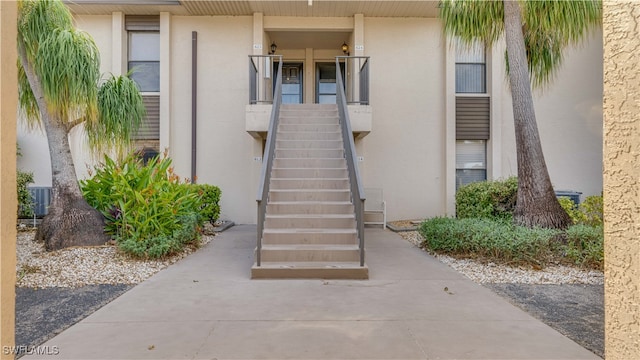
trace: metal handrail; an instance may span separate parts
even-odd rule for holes
[[[257,267],[261,265],[261,256],[262,240],[268,195],[275,151],[276,132],[278,127],[280,106],[282,102],[282,62],[280,56],[275,87],[273,95],[273,103],[265,148],[264,152],[259,185],[256,198],[257,202],[257,242],[256,263]]]
[[[352,199],[354,204],[359,241],[360,259],[360,266],[364,266],[364,204],[366,199],[359,172],[356,161],[356,154],[354,140],[348,112],[346,97],[339,61],[346,57],[336,57],[336,101],[338,108],[338,112],[342,135],[346,161],[350,180],[350,184]]]

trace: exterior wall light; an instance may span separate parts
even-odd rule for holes
[[[344,54],[348,56],[350,55],[349,50],[349,46],[345,43],[347,42],[344,42],[341,47],[342,50]]]
[[[275,54],[277,47],[277,46],[273,41],[270,47],[270,53],[268,54]]]

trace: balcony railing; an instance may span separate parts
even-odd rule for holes
[[[272,104],[274,99],[274,80],[275,76],[274,71],[274,62],[282,63],[282,55],[249,55],[249,104]]]
[[[345,98],[346,104],[352,104],[369,105],[369,65],[370,61],[368,56],[338,56],[336,59],[338,68],[340,68],[339,63],[345,64],[344,65],[345,72],[343,85],[345,90]]]

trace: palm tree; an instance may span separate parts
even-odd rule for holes
[[[120,153],[128,146],[130,134],[138,129],[145,112],[141,97],[134,82],[126,77],[113,77],[99,85],[100,78],[98,49],[89,35],[75,28],[69,11],[60,0],[20,0],[18,6],[18,47],[19,103],[24,117],[33,126],[43,125],[47,135],[51,160],[52,180],[52,200],[48,215],[44,219],[36,235],[36,240],[44,240],[47,249],[52,250],[72,246],[103,244],[110,239],[103,232],[103,216],[85,201],[79,188],[68,140],[68,132],[77,125],[84,124],[90,145],[96,152],[115,147]]]
[[[489,48],[504,35],[508,62],[508,72],[513,102],[518,170],[518,191],[514,219],[517,224],[531,227],[564,228],[572,222],[558,202],[549,177],[540,141],[531,91],[532,84],[537,87],[548,84],[562,61],[562,52],[567,46],[577,43],[592,27],[599,26],[601,21],[601,0],[559,1],[526,0],[500,1],[472,0],[465,1],[453,0],[441,0],[440,11],[445,34],[458,38],[464,44],[470,45],[480,40]]]

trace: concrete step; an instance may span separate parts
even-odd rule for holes
[[[287,214],[354,214],[354,206],[350,202],[344,201],[339,202],[323,201],[291,201],[289,202],[268,202],[266,209],[266,214],[278,214],[282,215]]]
[[[272,170],[260,254],[262,262],[260,267],[254,264],[251,278],[331,278],[368,279],[368,268],[360,265],[360,252],[353,204],[351,202],[350,186],[336,104],[323,105],[283,105],[280,114],[280,121],[277,131],[275,157]]]
[[[356,223],[354,214],[300,214],[290,215],[292,214],[280,215],[266,214],[265,216],[264,229],[271,229],[294,228],[339,228],[356,229]]]
[[[336,132],[340,131],[339,125],[335,124],[303,124],[297,123],[299,124],[279,124],[277,131],[310,132]]]
[[[314,124],[331,125],[335,125],[339,124],[339,121],[337,115],[331,114],[317,114],[313,116],[306,114],[297,115],[295,114],[285,114],[281,113],[280,115],[279,124]]]
[[[344,150],[340,148],[336,149],[275,149],[275,158],[279,159],[298,158],[344,158]]]
[[[350,190],[342,189],[317,189],[313,190],[307,189],[270,189],[269,194],[269,202],[294,201],[351,201],[351,194]]]
[[[342,133],[338,131],[334,132],[320,132],[298,131],[278,131],[277,134],[276,141],[281,140],[338,140],[342,143]]]
[[[274,160],[273,167],[278,168],[346,168],[346,160],[343,158],[275,158]]]
[[[347,178],[275,178],[271,178],[270,188],[275,190],[280,189],[343,189],[345,190],[350,188],[349,179]]]
[[[283,149],[342,149],[344,148],[343,143],[341,139],[331,140],[313,140],[305,139],[301,140],[282,139],[278,139],[276,142],[276,150]]]
[[[284,244],[310,244],[321,245],[348,244],[353,245],[358,244],[357,232],[356,229],[336,229],[326,228],[322,229],[296,228],[288,228],[286,229],[265,229],[263,233],[263,244],[273,245]]]
[[[348,178],[348,170],[345,168],[272,168],[272,177],[275,178]]]
[[[307,279],[343,279],[364,280],[368,279],[368,265],[360,266],[359,262],[262,262],[261,266],[253,265],[251,271],[251,275],[252,279],[273,279],[275,278],[288,279],[302,278]]]
[[[289,111],[292,110],[336,110],[337,112],[337,105],[335,104],[282,104],[281,106],[281,110]]]
[[[263,245],[261,252],[261,260],[265,262],[349,262],[355,262],[360,260],[360,254],[358,245],[303,245],[295,244],[293,245]]]

